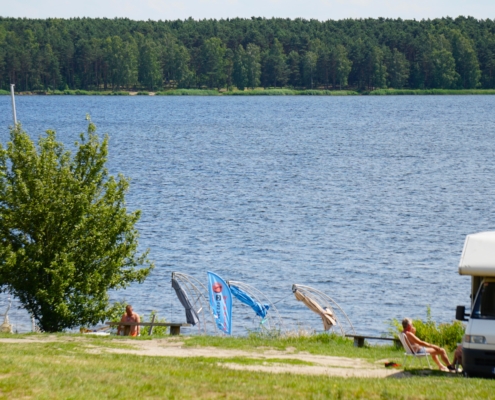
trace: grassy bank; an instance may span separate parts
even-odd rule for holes
[[[178,96],[217,96],[221,95],[234,96],[297,96],[301,95],[312,96],[338,96],[361,95],[495,95],[495,89],[472,89],[458,90],[436,89],[421,90],[405,89],[380,89],[372,91],[330,90],[297,90],[281,88],[279,89],[264,89],[223,91],[202,89],[178,89],[153,92],[143,91],[136,92],[122,91],[96,91],[76,90],[24,92],[20,94],[27,95],[130,95],[131,93],[139,95]],[[0,95],[7,95],[11,93],[4,90],[0,90]]]
[[[214,90],[192,89],[181,89],[157,92],[156,95],[177,95],[182,96],[187,95],[198,96],[196,95],[211,96],[225,95],[230,96],[272,96],[315,95],[334,95],[332,96],[353,95],[358,94],[357,92],[349,91],[310,90],[300,90],[284,89],[258,89],[241,91],[237,90],[233,91],[220,91]]]
[[[376,95],[495,95],[495,90],[485,89],[464,89],[460,90],[446,89],[438,89],[418,90],[408,89],[381,89],[368,92],[364,92],[363,94]]]
[[[260,364],[283,363],[293,365],[308,365],[306,363],[291,359],[274,359],[267,361],[242,357],[227,359],[216,357],[194,357],[184,358],[143,356],[132,354],[113,354],[109,352],[119,348],[123,350],[133,344],[139,344],[134,340],[121,341],[75,336],[57,336],[54,341],[32,342],[38,338],[31,335],[25,340],[19,340],[15,343],[0,343],[0,398],[72,399],[103,398],[181,398],[282,399],[296,397],[318,399],[336,398],[341,399],[469,399],[492,398],[495,388],[495,380],[467,379],[451,374],[432,373],[424,376],[412,369],[413,376],[402,379],[337,378],[320,375],[279,374],[227,368],[227,364],[248,367]],[[266,350],[273,344],[283,346],[283,342],[265,341],[254,342],[250,339],[236,338],[192,338],[185,341],[190,348],[201,344],[250,348],[261,351],[259,344]],[[383,355],[382,350],[398,357],[403,353],[392,348],[379,350],[378,356]],[[363,357],[377,349],[373,348],[354,349]],[[290,343],[304,349],[304,338]],[[336,344],[331,353],[339,353],[338,346],[348,347],[348,343]],[[320,350],[325,353],[329,351],[320,341]]]
[[[217,90],[213,90],[191,89],[175,89],[177,90],[162,91],[156,92],[156,95],[160,95],[183,96],[188,95],[197,96],[216,96],[221,94]]]
[[[112,95],[117,95],[121,96],[124,95],[129,95],[129,92],[125,91],[97,91],[75,90],[66,90],[62,91],[54,90],[56,91],[42,92],[41,92],[37,94],[48,95],[101,95],[105,96]]]
[[[239,91],[233,91],[222,93],[226,95],[243,96],[253,96],[260,95],[269,96],[292,95],[290,96],[297,95],[325,96],[337,96],[356,95],[359,93],[352,91],[340,91],[318,90],[302,90],[280,89],[268,89],[264,90],[258,89],[253,90]]]
[[[16,93],[16,95],[20,94],[21,95],[82,95],[111,96],[117,95],[121,96],[123,95],[125,96],[131,93],[127,91],[97,91],[75,90],[62,90],[64,91],[56,90],[53,91],[42,91],[24,92]],[[4,90],[0,90],[0,95],[10,95],[10,92]]]
[[[158,91],[154,93],[146,91],[133,92],[133,94],[144,96],[154,94],[158,96],[217,96],[222,95],[245,96],[289,96],[299,95],[322,96],[337,96],[358,95],[358,92],[352,91],[306,90],[278,89],[260,89],[241,91],[224,91],[201,89],[174,89],[176,90]],[[21,95],[98,95],[102,96],[115,95],[130,95],[132,92],[124,91],[97,91],[75,90],[66,90],[62,91],[56,90],[52,91],[22,92]],[[0,90],[0,95],[9,95],[10,91]]]

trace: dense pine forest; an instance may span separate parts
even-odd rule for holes
[[[219,20],[137,21],[126,19],[48,19],[44,20],[0,18],[0,89],[8,89],[10,83],[15,83],[18,91],[36,91],[78,89],[91,90],[159,90],[169,88],[220,88],[289,87],[300,89],[348,89],[367,90],[380,88],[451,89],[495,88],[495,21],[460,17],[430,20],[370,19],[329,21],[252,18]]]

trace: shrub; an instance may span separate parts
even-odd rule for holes
[[[416,329],[416,336],[420,339],[430,343],[438,345],[452,351],[456,348],[458,343],[461,342],[466,327],[459,321],[454,321],[451,323],[442,323],[438,324],[434,322],[431,316],[431,309],[428,305],[427,310],[427,317],[426,321],[418,319],[413,320],[413,324]],[[399,333],[403,330],[401,321],[394,319],[389,323],[389,333],[396,338],[399,338]]]
[[[155,317],[155,323],[165,323],[167,322],[165,318],[156,318],[157,313],[154,309],[149,315],[147,319],[143,314],[143,316],[141,320],[143,322],[151,322],[153,318],[154,315]],[[154,327],[153,328],[152,334],[151,336],[163,336],[167,334],[168,332],[168,327],[162,326],[156,326]],[[140,332],[141,336],[150,336],[150,329],[152,327],[146,326],[141,328]]]
[[[108,137],[101,139],[97,136],[95,125],[89,122],[87,134],[81,134],[74,155],[58,142],[54,131],[49,131],[35,143],[19,124],[10,133],[10,140],[5,147],[0,144],[0,262],[0,289],[16,296],[27,311],[33,316],[44,331],[55,332],[81,325],[93,325],[108,317],[110,308],[108,291],[126,287],[135,281],[142,282],[154,266],[147,259],[147,253],[138,255],[138,232],[135,226],[140,216],[140,211],[128,212],[125,205],[125,196],[129,187],[129,180],[120,174],[117,179],[110,175],[105,167],[108,157]]]

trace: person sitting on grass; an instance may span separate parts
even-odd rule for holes
[[[123,329],[124,336],[130,336],[135,337],[139,336],[140,332],[140,325],[126,326],[119,325],[117,331],[118,336]],[[134,312],[131,305],[126,305],[126,311],[122,317],[121,322],[133,322],[138,323],[140,322],[140,318],[138,314]]]
[[[442,348],[438,346],[428,343],[419,339],[415,334],[416,330],[411,319],[406,317],[402,322],[403,329],[403,333],[407,339],[410,347],[411,351],[416,354],[430,354],[433,360],[437,365],[441,371],[447,372],[451,371],[455,371],[455,367],[451,364],[448,358],[446,351]],[[439,356],[446,365],[446,366],[442,364],[438,358]]]

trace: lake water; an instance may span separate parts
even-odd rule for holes
[[[157,266],[145,283],[111,295],[115,300],[127,299],[141,315],[154,310],[169,320],[185,320],[183,310],[170,285],[170,275],[173,270],[191,274],[206,283],[206,270],[255,286],[277,302],[288,327],[322,330],[321,319],[291,297],[292,283],[309,285],[324,291],[342,306],[359,332],[376,335],[386,331],[390,318],[424,317],[429,304],[435,321],[453,321],[457,304],[469,304],[470,277],[459,277],[457,267],[466,234],[495,229],[495,96],[311,97],[18,97],[17,102],[18,119],[34,138],[47,129],[56,129],[59,139],[70,146],[86,128],[85,114],[89,112],[100,134],[110,133],[109,170],[114,174],[121,172],[132,179],[128,202],[129,209],[142,209],[140,249],[148,248]],[[235,302],[233,326],[235,334],[243,334],[253,325],[250,311]],[[3,144],[8,140],[8,125],[12,124],[10,98],[1,96],[0,139]],[[13,309],[9,315],[20,331],[31,329],[25,312]],[[0,313],[5,312],[6,294],[0,298]]]

